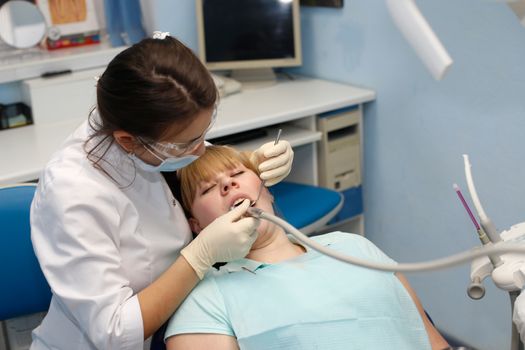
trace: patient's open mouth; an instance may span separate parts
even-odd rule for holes
[[[249,201],[249,198],[243,198],[245,197],[237,199],[232,205],[231,205],[229,209],[230,211],[242,204],[244,201],[248,199]],[[250,206],[254,207],[253,206],[257,203],[255,201],[251,201],[250,199]]]

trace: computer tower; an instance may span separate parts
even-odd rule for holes
[[[317,128],[322,134],[322,138],[318,145],[319,184],[324,187],[335,189],[341,191],[361,184],[361,154],[360,145],[361,141],[360,130],[360,109],[356,107],[319,115],[317,121]]]
[[[317,122],[317,130],[322,133],[321,139],[318,143],[318,164],[319,186],[333,189],[342,193],[344,200],[342,209],[328,224],[338,224],[357,217],[363,213],[363,206],[361,180],[361,128],[362,112],[360,108],[356,106],[318,115]]]

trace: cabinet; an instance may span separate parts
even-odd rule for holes
[[[98,67],[103,67],[117,54],[126,47],[112,47],[107,43],[96,44],[82,47],[62,49],[54,51],[49,51],[41,49],[11,50],[0,51],[0,84],[21,81],[38,77],[45,73],[68,70],[75,72]]]
[[[317,130],[317,115],[347,107],[355,106],[359,108],[364,103],[372,101],[375,97],[375,91],[318,79],[298,77],[294,80],[283,80],[270,87],[248,90],[223,98],[218,106],[218,120],[208,135],[209,139],[240,133],[250,130],[264,128],[269,129],[267,136],[243,142],[239,147],[245,149],[253,149],[263,143],[274,139],[278,128],[283,127],[282,138],[288,140],[294,148],[295,155],[294,166],[289,179],[296,182],[319,185],[317,149],[316,141],[321,140],[322,133]],[[35,120],[35,124],[15,129],[0,131],[0,162],[2,166],[0,172],[0,185],[36,179],[51,155],[63,141],[87,116],[86,110],[78,108],[58,119],[53,114],[54,102],[44,100],[38,103],[33,113],[38,116]],[[88,72],[86,79],[92,79],[92,72]],[[50,110],[46,113],[40,113],[40,108]],[[67,89],[69,84],[65,84],[60,88]],[[34,82],[34,87],[39,88],[39,83]],[[48,93],[44,89],[42,94]]]
[[[32,52],[22,59],[0,54],[0,83],[19,82],[24,102],[32,106],[34,125],[0,131],[0,185],[10,183],[36,179],[50,156],[68,135],[87,117],[89,109],[95,104],[95,76],[100,75],[108,62],[124,48],[113,48],[105,44],[60,50],[54,52],[40,51]],[[286,139],[294,146],[295,160],[290,181],[319,185],[317,148],[316,144],[322,137],[322,133],[318,131],[317,116],[344,108],[352,107],[360,109],[362,104],[374,100],[375,92],[371,90],[323,80],[297,76],[294,80],[280,80],[273,86],[248,90],[223,98],[220,102],[217,122],[207,137],[214,138],[262,128],[269,129],[267,136],[246,142],[238,147],[253,149],[262,143],[273,140],[278,128],[283,127],[282,139]],[[44,72],[70,70],[70,74],[49,78],[40,78]]]
[[[0,84],[8,84],[13,96],[18,96],[17,101],[32,107],[33,121],[34,123],[59,121],[69,119],[77,115],[78,111],[83,111],[86,116],[95,99],[94,76],[100,75],[107,63],[117,54],[125,48],[123,47],[114,48],[105,43],[95,45],[50,51],[37,48],[22,50],[0,50]],[[0,95],[0,103],[10,103],[16,101],[4,101]],[[60,75],[49,74],[58,72],[65,73]],[[52,77],[41,78],[47,74]]]
[[[351,107],[359,111],[359,122],[362,104],[371,101],[375,98],[375,91],[318,79],[299,77],[294,80],[282,80],[270,87],[246,90],[222,99],[219,104],[217,121],[208,135],[208,139],[212,139],[256,129],[268,129],[266,136],[242,142],[238,147],[246,150],[254,149],[263,143],[273,141],[279,128],[283,128],[282,139],[288,140],[294,148],[295,156],[293,169],[288,179],[295,182],[318,185],[319,181],[317,141],[321,140],[323,133],[318,131],[317,116]],[[75,108],[58,118],[52,113],[56,108],[56,104],[45,99],[41,101],[33,96],[30,100],[35,101],[35,124],[15,129],[1,131],[0,144],[0,185],[5,184],[36,179],[52,153],[59,147],[62,142],[87,116],[87,111],[81,108]],[[49,91],[39,85],[43,82],[38,80],[26,82],[35,91],[42,89],[37,95],[46,95]],[[77,81],[59,80],[60,90],[76,87]],[[84,79],[90,81],[86,88],[92,89],[94,71],[86,71]],[[332,165],[323,163],[324,168]]]
[[[76,116],[83,115],[87,116],[92,107],[96,104],[96,77],[103,73],[103,67],[70,73],[51,78],[35,78],[22,81],[22,90],[23,102],[32,108],[33,124],[51,123],[58,122],[69,119]]]
[[[245,140],[236,146],[241,149],[252,150],[264,143],[273,141],[279,128],[283,129],[282,138],[288,140],[294,148],[295,155],[294,166],[287,180],[301,183],[319,185],[346,191],[347,202],[361,202],[361,165],[362,139],[361,135],[362,105],[375,99],[375,91],[333,82],[305,77],[297,77],[293,80],[285,79],[270,87],[246,90],[222,99],[219,104],[217,122],[207,136],[211,139],[262,129],[267,130],[263,136]],[[77,72],[50,80],[42,78],[27,79],[23,82],[26,100],[33,107],[34,125],[0,131],[0,185],[35,180],[51,155],[71,132],[87,117],[89,108],[94,104],[94,76],[101,73],[102,67]],[[353,209],[355,213],[346,216],[353,219],[357,226],[350,231],[362,233],[364,229],[363,215],[356,215],[362,211]],[[73,99],[78,95],[82,97],[81,101]],[[346,148],[339,150],[343,144]]]

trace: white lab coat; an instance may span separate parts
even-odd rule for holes
[[[91,130],[86,121],[68,139],[60,150],[54,154],[41,176],[31,210],[31,235],[35,251],[53,294],[50,308],[43,322],[33,333],[33,343],[30,350],[49,349],[71,350],[96,349],[140,349],[148,347],[143,340],[143,325],[137,293],[150,284],[175,261],[181,249],[191,241],[191,232],[181,206],[173,197],[161,174],[144,172],[134,166],[127,154],[115,143],[109,149],[100,165],[112,176],[120,182],[120,186],[106,174],[95,168],[86,157],[83,144]]]

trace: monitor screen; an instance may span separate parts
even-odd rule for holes
[[[299,15],[299,0],[197,0],[197,13],[199,36],[199,53],[201,58],[210,69],[231,69],[296,66],[301,64],[301,55]]]

